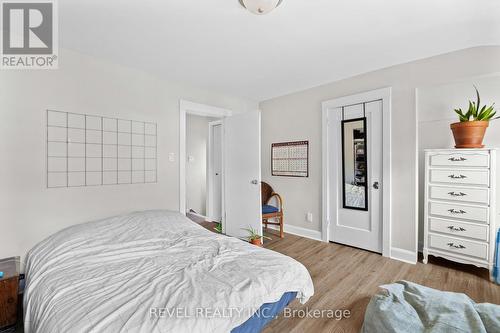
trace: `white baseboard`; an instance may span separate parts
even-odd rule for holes
[[[311,239],[319,241],[322,241],[322,235],[320,231],[313,230],[286,224],[284,226],[284,232]],[[267,227],[274,230],[279,230],[279,226],[271,225]]]
[[[390,258],[404,262],[412,264],[416,264],[417,262],[417,253],[403,249],[399,248],[396,248],[392,247],[391,249],[391,253]]]

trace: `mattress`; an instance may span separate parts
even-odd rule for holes
[[[34,247],[28,254],[26,262],[26,287],[24,296],[25,332],[229,332],[249,320],[263,304],[278,302],[287,292],[295,292],[298,299],[304,304],[314,293],[312,281],[307,269],[294,259],[270,250],[259,248],[238,239],[214,233],[192,222],[178,212],[162,211],[137,212],[70,227],[51,236]]]

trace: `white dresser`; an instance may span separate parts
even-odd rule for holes
[[[423,263],[427,263],[429,255],[439,256],[451,260],[487,268],[492,271],[494,256],[495,240],[498,221],[497,209],[498,200],[496,189],[499,185],[499,180],[496,175],[497,157],[497,149],[433,149],[425,151],[425,190]]]

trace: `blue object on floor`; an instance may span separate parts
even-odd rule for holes
[[[494,262],[493,275],[494,281],[498,284],[500,284],[500,228],[497,232],[496,240],[495,245],[496,243],[495,254],[495,258]]]
[[[3,278],[4,274],[4,272],[0,272],[0,278]]]
[[[272,303],[266,303],[262,305],[256,313],[245,322],[239,326],[231,330],[231,333],[257,333],[261,332],[264,327],[279,314],[283,311],[286,306],[294,299],[296,298],[297,292],[288,292],[283,295],[279,301]]]
[[[276,207],[269,205],[263,205],[262,208],[262,213],[265,214],[275,213],[279,211],[280,210]]]

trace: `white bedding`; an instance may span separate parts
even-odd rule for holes
[[[277,302],[285,292],[298,291],[297,297],[303,304],[314,293],[311,277],[304,266],[290,257],[265,249],[259,248],[237,239],[213,233],[190,221],[184,216],[176,212],[164,211],[147,211],[134,213],[74,226],[61,231],[41,242],[29,252],[26,265],[25,316],[25,332],[57,333],[65,332],[227,332],[245,322],[263,303]],[[169,316],[175,308],[181,309],[177,315]]]

